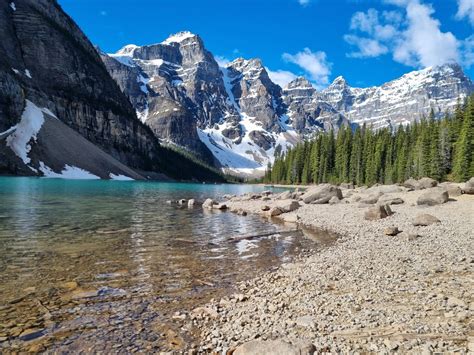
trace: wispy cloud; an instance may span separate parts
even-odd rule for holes
[[[309,48],[305,48],[304,50],[295,54],[283,53],[283,59],[288,62],[298,65],[302,69],[309,75],[309,79],[318,87],[328,84],[331,71],[332,64],[327,59],[326,53],[322,51],[312,52]]]
[[[458,4],[458,10],[456,16],[457,19],[462,19],[467,18],[474,27],[474,0],[457,0]]]

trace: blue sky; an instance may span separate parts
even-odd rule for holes
[[[146,45],[163,41],[169,34],[184,30],[199,34],[203,39],[207,48],[222,60],[231,60],[238,57],[250,58],[260,57],[276,82],[283,84],[298,74],[306,76],[318,87],[327,86],[336,76],[343,75],[352,86],[364,86],[378,85],[412,70],[455,60],[459,62],[470,77],[474,79],[474,0],[232,0],[58,0],[64,10],[74,19],[93,42],[107,52],[114,52],[126,44]]]

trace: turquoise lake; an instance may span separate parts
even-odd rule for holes
[[[317,248],[318,239],[278,233],[289,228],[268,221],[258,216],[239,216],[229,212],[205,211],[199,206],[191,208],[168,204],[167,200],[217,198],[221,195],[263,191],[263,185],[222,185],[120,181],[96,181],[0,177],[0,349],[21,350],[34,346],[42,350],[108,350],[119,341],[121,350],[180,349],[195,336],[197,330],[184,328],[175,312],[186,312],[216,297],[232,292],[237,282],[278,266],[307,250]],[[274,233],[270,236],[253,240],[233,241],[236,237]]]

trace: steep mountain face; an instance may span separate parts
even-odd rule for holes
[[[396,127],[401,124],[408,124],[424,115],[428,115],[432,109],[437,117],[441,117],[446,112],[452,111],[457,104],[457,100],[467,96],[474,91],[474,84],[463,72],[460,66],[456,64],[448,64],[438,67],[431,67],[418,71],[411,72],[398,79],[386,83],[379,87],[359,88],[351,88],[342,77],[337,77],[328,88],[322,91],[320,97],[344,115],[350,121],[359,124],[365,123],[375,129],[388,126]]]
[[[112,76],[129,98],[143,122],[149,126],[160,140],[182,146],[205,158],[213,157],[217,166],[242,174],[263,170],[274,157],[302,140],[311,138],[320,131],[337,130],[343,125],[354,125],[366,123],[374,129],[389,126],[395,128],[400,124],[407,124],[429,113],[432,108],[438,117],[454,108],[458,99],[474,91],[474,85],[458,65],[446,65],[413,72],[379,87],[361,88],[351,88],[343,77],[339,77],[325,90],[317,91],[307,79],[299,77],[282,88],[272,82],[260,59],[237,59],[220,68],[210,52],[206,50],[200,37],[188,32],[180,32],[158,44],[140,47],[132,45],[126,46],[114,54],[102,54],[102,58]]]
[[[290,118],[296,131],[304,138],[309,138],[319,131],[328,131],[332,129],[337,131],[340,126],[350,124],[341,113],[340,113],[330,104],[320,99],[319,94],[309,81],[303,77],[299,77],[288,84],[283,90],[283,101],[287,107],[287,114]]]
[[[134,109],[108,74],[94,48],[70,18],[64,13],[55,1],[39,0],[22,0],[13,2],[2,2],[0,6],[0,31],[2,40],[0,44],[0,98],[0,131],[5,131],[21,123],[22,117],[28,100],[38,107],[49,112],[49,117],[56,117],[91,142],[99,146],[115,158],[130,166],[138,168],[153,168],[150,162],[156,157],[158,145],[147,127],[142,126],[134,117]],[[33,160],[28,163],[36,171],[40,168],[39,161],[43,158],[33,144],[30,148]],[[16,136],[13,130],[7,144]],[[22,162],[17,161],[10,163],[20,167]]]
[[[89,173],[89,175],[104,178],[123,175],[134,178],[143,177],[131,168],[143,171],[166,172],[166,167],[162,165],[164,151],[152,131],[137,119],[134,107],[141,105],[139,97],[131,104],[108,72],[96,50],[77,26],[62,10],[55,0],[16,0],[0,2],[0,115],[0,172],[29,175],[52,175],[73,169]],[[136,87],[127,81],[127,89],[135,93]]]

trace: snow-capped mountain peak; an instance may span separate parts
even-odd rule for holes
[[[161,43],[161,44],[170,45],[174,43],[180,43],[188,39],[194,38],[194,39],[198,37],[197,35],[192,33],[188,31],[182,31],[175,34],[170,35],[167,39],[162,42]]]

